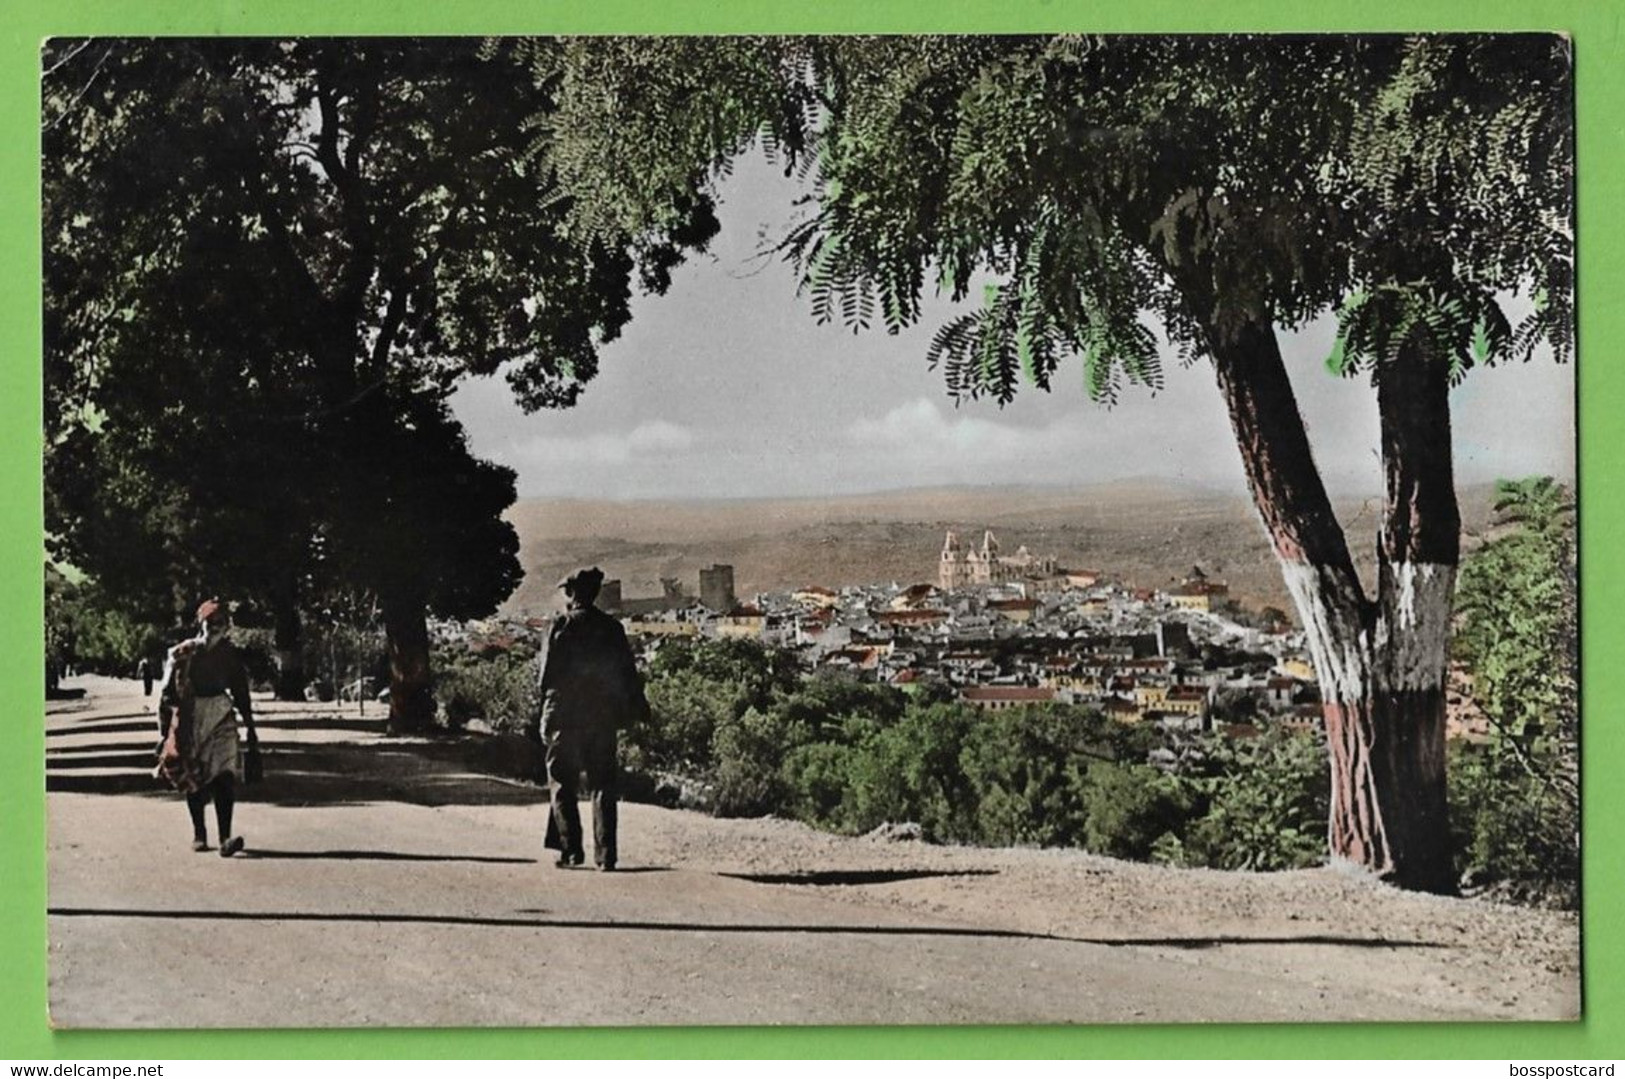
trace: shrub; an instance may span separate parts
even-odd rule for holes
[[[1090,764],[1084,784],[1083,805],[1085,824],[1082,843],[1091,851],[1113,857],[1144,861],[1150,859],[1159,839],[1182,829],[1190,810],[1190,797],[1160,771],[1147,765],[1098,761]]]
[[[1058,708],[1021,708],[989,713],[972,730],[960,758],[964,773],[977,798],[977,831],[984,843],[1076,846],[1085,831],[1081,781],[1088,765],[1077,752],[1082,743],[1078,711]]]
[[[789,800],[789,791],[780,773],[786,754],[805,741],[805,729],[772,711],[760,711],[753,707],[737,717],[725,719],[717,725],[713,739],[713,766],[711,775],[715,799],[714,811],[720,816],[760,815],[783,811]]]
[[[639,746],[650,765],[660,769],[697,775],[710,769],[714,762],[714,743],[716,732],[721,726],[742,714],[749,705],[748,695],[737,682],[717,682],[692,669],[681,669],[650,679],[644,688],[650,704],[650,720],[628,731],[629,740]]]
[[[447,727],[460,728],[471,719],[481,719],[500,732],[521,733],[536,710],[534,655],[522,650],[476,654],[458,648],[445,650],[437,659],[435,694]]]
[[[884,823],[917,820],[919,804],[915,791],[910,788],[904,776],[911,750],[906,733],[868,721],[854,720],[847,724],[845,734],[853,743],[847,792],[842,808],[842,821],[846,830],[859,833],[870,831]]]
[[[1230,739],[1216,735],[1205,737],[1198,753],[1188,758],[1191,771],[1176,778],[1176,787],[1199,813],[1188,825],[1182,839],[1184,863],[1223,869],[1276,870],[1323,864],[1326,856],[1325,822],[1329,815],[1329,783],[1322,737],[1277,730],[1253,739]]]
[[[1577,606],[1573,508],[1568,490],[1547,477],[1498,483],[1496,508],[1513,530],[1487,542],[1464,561],[1457,591],[1458,626],[1453,651],[1474,674],[1474,694],[1490,724],[1487,745],[1453,747],[1448,776],[1451,815],[1458,846],[1457,868],[1470,886],[1492,885],[1501,897],[1571,907],[1578,902],[1580,797],[1578,749]]]
[[[1476,888],[1488,887],[1504,898],[1570,909],[1579,904],[1579,829],[1575,803],[1547,779],[1554,765],[1537,755],[1526,762],[1504,745],[1453,745],[1448,773],[1451,819],[1457,847],[1457,864],[1466,885]]]
[[[799,746],[786,755],[782,770],[787,796],[786,810],[795,818],[817,826],[839,830],[849,829],[846,807],[855,767],[854,758],[858,751],[848,745],[821,741]]]

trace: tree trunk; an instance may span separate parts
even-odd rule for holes
[[[1449,832],[1444,809],[1443,681],[1455,558],[1442,536],[1459,543],[1448,452],[1438,461],[1439,439],[1448,445],[1447,380],[1434,385],[1429,368],[1403,362],[1384,372],[1379,386],[1389,507],[1375,604],[1366,598],[1318,471],[1272,327],[1261,317],[1227,335],[1211,335],[1217,379],[1228,408],[1251,492],[1300,617],[1321,689],[1331,772],[1330,853],[1402,886],[1435,891],[1453,890]]]
[[[1448,818],[1445,753],[1445,695],[1454,593],[1460,546],[1460,518],[1453,480],[1448,362],[1432,354],[1414,338],[1376,373],[1385,481],[1385,508],[1378,563],[1378,607],[1374,645],[1378,659],[1376,683],[1392,728],[1381,767],[1390,770],[1397,801],[1389,827],[1399,882],[1430,891],[1454,891],[1455,876]]]
[[[390,666],[390,712],[387,729],[392,733],[415,733],[433,727],[436,705],[432,693],[429,646],[424,603],[420,600],[396,600],[384,602],[382,611]]]
[[[282,701],[299,701],[304,699],[305,682],[302,623],[297,605],[289,595],[278,595],[273,598],[273,643],[276,665],[275,698]]]

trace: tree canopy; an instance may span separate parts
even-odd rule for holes
[[[288,603],[320,572],[378,593],[391,628],[418,638],[424,604],[446,615],[487,614],[518,581],[515,535],[499,516],[513,498],[513,474],[473,460],[443,400],[461,377],[502,373],[525,409],[569,407],[597,371],[597,350],[626,324],[633,285],[661,290],[679,247],[701,245],[716,227],[707,201],[696,199],[638,238],[578,234],[539,154],[554,105],[551,89],[517,73],[503,49],[465,40],[121,40],[53,41],[45,48],[44,137],[48,525],[56,552],[133,594],[166,579]],[[174,596],[177,611],[197,597]]]
[[[1023,381],[1048,390],[1066,356],[1080,358],[1085,391],[1109,402],[1124,382],[1159,385],[1157,340],[1141,318],[1151,313],[1187,358],[1209,354],[1213,339],[1260,315],[1285,328],[1334,310],[1342,328],[1333,364],[1339,372],[1368,371],[1418,329],[1457,369],[1528,355],[1543,340],[1563,359],[1572,349],[1572,147],[1568,42],[1551,35],[1394,37],[1155,37],[585,40],[571,43],[555,152],[585,224],[632,230],[690,199],[696,160],[719,166],[756,138],[816,180],[816,204],[781,245],[800,265],[817,317],[896,330],[920,317],[919,296],[932,286],[963,299],[985,280],[981,306],[942,327],[930,351],[955,394],[1009,399]],[[1533,298],[1530,314],[1511,320],[1503,301],[1519,289]]]
[[[939,328],[928,351],[954,396],[1010,400],[1023,382],[1048,391],[1075,356],[1089,397],[1111,403],[1125,384],[1161,385],[1161,334],[1186,361],[1211,360],[1252,495],[1293,596],[1321,684],[1333,779],[1329,828],[1332,852],[1411,887],[1452,889],[1444,759],[1444,686],[1460,528],[1450,445],[1449,387],[1473,366],[1529,357],[1544,343],[1561,361],[1572,351],[1573,282],[1571,57],[1568,40],[1554,35],[1284,36],[579,40],[532,66],[538,82],[561,82],[554,160],[584,229],[612,233],[660,226],[756,139],[811,178],[815,191],[778,249],[797,263],[816,318],[896,330],[919,319],[926,288],[982,302]],[[1359,577],[1314,459],[1276,333],[1330,313],[1339,321],[1332,371],[1368,374],[1377,393],[1386,495],[1374,594]]]

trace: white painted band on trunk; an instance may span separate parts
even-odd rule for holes
[[[1283,561],[1281,565],[1284,581],[1301,619],[1323,700],[1345,704],[1365,699],[1370,689],[1370,643],[1361,625],[1357,606],[1351,602],[1338,602],[1346,586],[1329,568],[1311,564]]]
[[[1443,685],[1448,661],[1456,568],[1454,564],[1397,562],[1384,567],[1376,631],[1379,677],[1384,689],[1395,691],[1439,690]]]

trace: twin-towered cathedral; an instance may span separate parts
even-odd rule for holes
[[[1058,571],[1055,559],[1034,557],[1023,544],[1012,556],[1001,555],[998,541],[990,530],[985,531],[980,549],[973,547],[961,548],[957,534],[951,530],[947,532],[939,566],[939,588],[950,589],[995,585],[1035,577],[1051,576]]]

